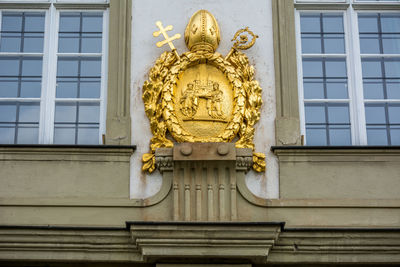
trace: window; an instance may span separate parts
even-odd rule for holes
[[[337,0],[328,11],[317,10],[322,4],[297,4],[297,47],[299,74],[300,111],[302,122],[302,132],[305,136],[305,145],[400,145],[400,4],[394,3],[399,1],[383,1],[392,2],[390,10],[381,8],[388,3],[370,3],[380,1],[354,1],[346,5]]]
[[[107,11],[103,9],[79,9],[79,5],[68,3],[74,1],[63,1],[63,6],[58,6],[58,1],[53,0],[43,9],[43,4],[36,9],[34,4],[27,10],[22,9],[27,5],[21,5],[21,9],[1,9],[0,14],[0,144],[97,144],[101,143],[105,120],[106,48]]]

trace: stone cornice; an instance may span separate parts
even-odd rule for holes
[[[224,260],[235,261],[240,263],[249,262],[261,264],[266,263],[269,252],[277,239],[281,230],[282,223],[232,223],[228,222],[210,223],[197,223],[175,222],[167,223],[163,222],[159,223],[155,222],[134,222],[129,223],[132,239],[142,255],[145,262],[162,262],[166,260],[175,260],[179,262],[183,257],[192,261],[205,261],[213,259],[213,261]]]
[[[400,263],[400,229],[320,229],[316,228],[310,229],[288,229],[283,232],[271,251],[268,262],[273,263],[288,263],[309,262],[321,264],[328,263],[333,263],[341,264],[357,262],[359,264]]]
[[[280,161],[290,160],[291,161],[302,161],[304,160],[311,161],[315,160],[320,161],[348,161],[350,157],[354,157],[355,161],[400,161],[400,146],[272,146],[271,151],[276,155],[277,155]]]
[[[74,263],[108,263],[116,266],[120,263],[147,263],[162,262],[168,259],[171,262],[182,262],[183,256],[192,263],[203,263],[212,259],[213,263],[227,261],[231,263],[288,264],[300,263],[315,264],[332,264],[347,263],[370,264],[387,263],[396,264],[400,263],[400,229],[370,228],[359,229],[345,228],[301,228],[283,229],[283,223],[255,223],[249,222],[231,223],[227,222],[213,223],[159,222],[127,222],[127,228],[52,226],[0,226],[0,261],[6,262],[26,260],[33,264],[65,262]]]
[[[136,146],[99,145],[0,145],[0,160],[12,160],[19,161],[23,160],[30,161],[103,161],[125,161],[129,162],[130,157],[136,149]]]

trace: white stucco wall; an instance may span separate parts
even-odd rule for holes
[[[263,104],[261,112],[261,119],[256,126],[255,142],[256,146],[256,151],[266,153],[267,157],[267,173],[258,174],[252,171],[247,174],[247,183],[251,191],[260,197],[269,198],[279,198],[278,164],[276,159],[270,151],[270,146],[274,144],[275,137],[274,135],[275,103],[272,21],[271,0],[176,0],[172,1],[160,0],[133,0],[132,29],[132,64],[131,105],[132,127],[132,143],[138,146],[131,160],[131,179],[130,188],[131,198],[144,198],[155,194],[161,186],[161,176],[157,170],[151,175],[147,175],[141,172],[141,156],[149,151],[149,141],[151,137],[149,122],[145,114],[142,99],[142,85],[147,78],[149,70],[161,53],[170,47],[156,48],[156,42],[163,40],[161,36],[154,38],[151,34],[158,29],[154,23],[158,20],[162,21],[164,26],[173,25],[174,29],[169,33],[170,37],[176,33],[181,33],[182,38],[174,42],[179,54],[188,50],[185,45],[183,37],[184,30],[192,14],[200,9],[205,9],[211,12],[217,20],[221,31],[221,42],[217,51],[224,55],[228,53],[232,45],[231,39],[237,30],[247,26],[259,36],[254,46],[245,52],[256,69],[256,78],[260,83],[263,90]]]

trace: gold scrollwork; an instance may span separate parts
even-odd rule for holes
[[[252,47],[258,37],[259,36],[255,34],[247,27],[243,29],[241,29],[235,33],[235,34],[231,41],[235,41],[233,45],[234,50],[235,49],[246,50]],[[251,41],[249,42],[248,36],[242,33],[246,33],[252,37]]]

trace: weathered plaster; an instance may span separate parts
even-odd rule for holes
[[[132,7],[132,76],[131,106],[132,128],[132,143],[137,145],[137,150],[131,160],[131,177],[130,192],[131,198],[143,198],[153,195],[159,190],[161,183],[161,175],[157,172],[151,175],[146,175],[141,172],[141,155],[149,151],[149,141],[151,137],[148,120],[145,114],[141,97],[143,83],[147,78],[148,72],[161,53],[169,48],[165,46],[160,49],[155,46],[156,41],[161,41],[162,37],[154,38],[151,34],[156,30],[155,21],[160,20],[166,25],[174,25],[171,35],[178,33],[182,34],[191,15],[199,9],[207,9],[217,18],[221,31],[221,43],[217,51],[224,55],[228,53],[232,45],[231,39],[236,31],[247,26],[259,36],[255,45],[246,52],[251,62],[256,68],[256,77],[263,89],[263,106],[261,112],[261,119],[256,126],[255,143],[257,152],[267,153],[267,172],[262,174],[257,174],[252,171],[247,174],[247,183],[251,191],[258,196],[266,198],[277,198],[279,194],[278,167],[276,158],[270,151],[270,147],[275,141],[275,128],[274,123],[276,111],[275,91],[274,86],[274,67],[271,1],[247,0],[249,1],[235,0],[214,1],[210,0],[180,0],[172,1],[154,0],[150,1],[142,0],[133,0]],[[174,42],[179,54],[187,51],[183,38]],[[226,10],[229,5],[229,12]]]

